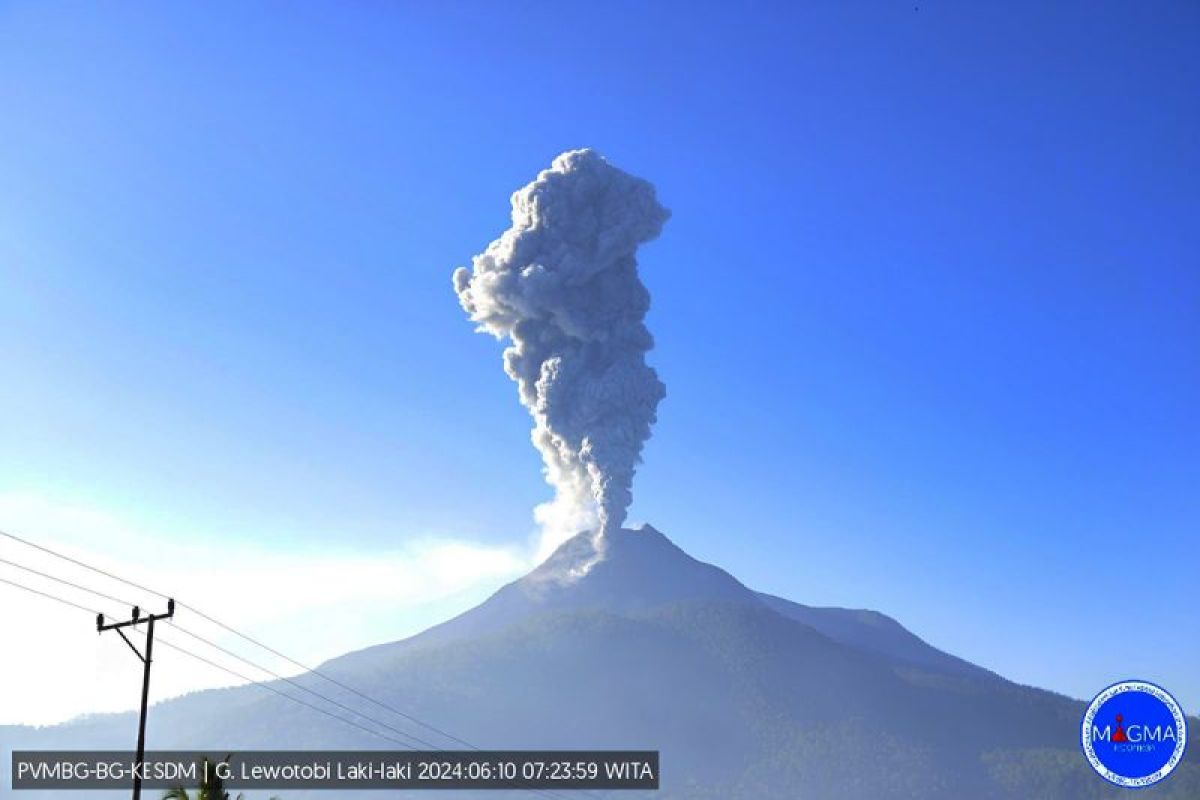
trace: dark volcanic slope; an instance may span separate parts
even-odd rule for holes
[[[1089,771],[1075,744],[1081,703],[1015,684],[931,647],[889,618],[873,612],[812,608],[752,592],[725,572],[688,557],[657,531],[646,529],[611,536],[604,559],[574,578],[591,557],[587,538],[569,541],[544,566],[501,590],[479,607],[411,639],[347,654],[323,667],[342,680],[486,748],[651,748],[662,750],[664,789],[657,798],[872,800],[899,798],[1062,800],[1125,796]],[[196,695],[159,705],[152,714],[151,740],[155,747],[388,747],[380,741],[252,687]],[[27,730],[5,733],[8,747],[125,745],[133,720],[109,717],[35,733]],[[1200,798],[1200,769],[1193,762],[1139,798]],[[453,743],[392,716],[387,721],[443,746]],[[362,706],[353,696],[337,694],[346,704]]]

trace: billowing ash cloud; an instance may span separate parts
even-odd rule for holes
[[[583,529],[611,530],[623,524],[630,501],[633,475],[666,389],[644,357],[654,342],[644,323],[651,299],[638,275],[635,254],[639,245],[656,237],[670,213],[657,202],[653,185],[613,166],[595,151],[584,149],[563,153],[531,183],[512,195],[512,225],[466,268],[457,268],[452,279],[461,304],[481,330],[511,341],[504,353],[505,371],[518,383],[520,399],[535,420],[531,439],[545,460],[547,481],[555,488],[555,501],[538,507],[536,515],[553,544]]]

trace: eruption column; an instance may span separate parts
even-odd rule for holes
[[[630,502],[633,476],[666,389],[644,357],[654,342],[644,323],[651,299],[638,274],[635,254],[640,244],[656,238],[670,213],[657,202],[653,185],[614,167],[595,151],[584,149],[563,153],[532,182],[512,195],[512,226],[473,259],[472,269],[458,267],[452,279],[461,304],[480,331],[511,340],[504,352],[505,371],[518,385],[520,399],[533,418],[532,441],[544,459],[546,480],[555,488],[555,499],[534,511],[550,547],[581,530],[594,528],[601,534],[622,525]]]

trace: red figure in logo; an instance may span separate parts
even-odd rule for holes
[[[1111,741],[1114,743],[1123,743],[1128,741],[1128,739],[1123,724],[1123,715],[1117,713],[1116,718],[1117,726],[1112,736]]]

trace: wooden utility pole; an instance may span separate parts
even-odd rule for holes
[[[175,604],[173,599],[168,599],[167,613],[142,617],[139,607],[133,606],[131,620],[106,624],[103,614],[97,614],[97,631],[115,630],[135,654],[143,663],[143,680],[132,798],[136,800],[140,800],[145,756],[145,735],[155,622],[159,620],[173,617]],[[121,629],[127,627],[136,626],[142,623],[147,623],[147,636],[144,654],[134,645]]]

